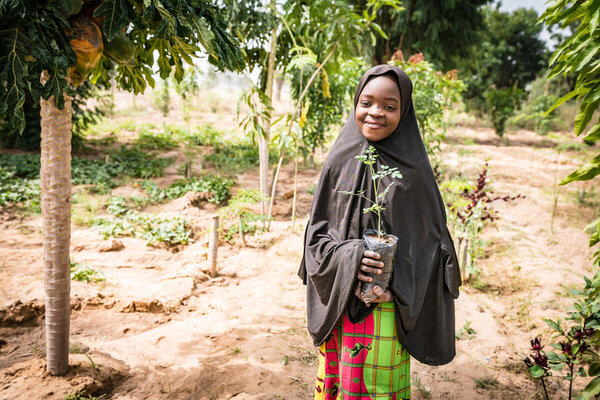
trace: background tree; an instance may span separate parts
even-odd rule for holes
[[[234,39],[227,33],[218,8],[208,1],[196,0],[171,2],[156,0],[108,0],[100,1],[54,0],[50,1],[0,0],[0,117],[22,132],[25,127],[24,104],[27,90],[35,103],[41,102],[41,172],[44,269],[44,283],[46,294],[46,335],[47,369],[51,374],[64,375],[68,369],[70,290],[70,200],[71,104],[72,84],[81,83],[91,71],[91,82],[108,87],[113,76],[120,88],[141,94],[148,84],[154,85],[155,61],[160,75],[164,80],[173,72],[176,80],[181,81],[184,61],[192,64],[192,57],[203,48],[210,62],[220,68],[242,68],[243,59]]]
[[[405,0],[401,2],[401,8],[386,8],[381,10],[374,21],[386,35],[374,38],[367,37],[366,43],[371,43],[366,50],[373,65],[385,63],[391,60],[393,54],[399,49],[406,55],[419,53],[442,69],[448,70],[456,67],[456,60],[462,57],[471,45],[478,43],[478,33],[483,27],[482,6],[488,4],[491,0],[458,0],[454,1],[436,0],[427,1]],[[362,0],[353,0],[350,2],[360,8],[364,8],[368,1]]]
[[[549,78],[560,75],[573,74],[577,76],[575,88],[560,99],[549,109],[548,113],[570,99],[575,98],[581,101],[580,110],[575,119],[574,129],[577,136],[585,133],[584,142],[592,144],[600,140],[600,120],[592,121],[600,105],[600,81],[598,77],[600,50],[598,39],[600,35],[600,3],[590,0],[583,1],[565,0],[557,0],[549,6],[541,16],[541,20],[548,25],[559,24],[562,28],[571,27],[572,34],[559,44],[550,59],[551,73]],[[600,154],[595,157],[565,178],[560,184],[565,184],[576,181],[584,181],[593,179],[600,174]],[[600,244],[600,218],[589,224],[588,228],[592,233],[589,246]],[[596,267],[600,266],[600,249],[594,253],[594,263]],[[591,127],[587,129],[591,122]]]
[[[485,7],[483,12],[484,18],[484,25],[478,35],[483,39],[479,45],[470,47],[466,56],[458,64],[458,68],[464,78],[467,88],[463,96],[467,102],[468,108],[480,111],[489,111],[490,107],[486,101],[486,92],[492,88],[499,90],[509,88],[524,89],[546,65],[548,58],[548,51],[545,43],[540,36],[543,27],[537,23],[538,17],[537,12],[533,9],[520,8],[510,12],[501,11],[497,8]]]

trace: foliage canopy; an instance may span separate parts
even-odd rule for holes
[[[92,13],[95,19],[101,20],[103,40],[109,42],[122,34],[133,45],[134,53],[130,62],[121,64],[113,62],[104,54],[91,73],[91,83],[110,87],[110,78],[115,77],[118,87],[141,94],[148,85],[154,86],[153,74],[157,71],[164,80],[173,70],[176,81],[181,81],[183,74],[183,62],[192,63],[192,56],[203,49],[208,55],[208,60],[220,69],[241,69],[244,65],[243,58],[235,39],[227,32],[219,9],[208,0],[169,1],[165,0],[103,0]],[[61,1],[0,0],[0,107],[0,116],[20,131],[25,127],[23,104],[28,90],[37,103],[40,97],[47,99],[54,95],[57,106],[62,109],[64,103],[64,93],[70,94],[74,91],[68,82],[68,69],[76,63],[77,57],[71,46],[73,17],[67,18],[60,7]],[[40,81],[42,71],[47,71],[48,79],[43,85]],[[158,71],[152,70],[156,63]]]

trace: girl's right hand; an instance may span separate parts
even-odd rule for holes
[[[361,261],[361,265],[357,277],[360,281],[369,282],[373,280],[371,276],[365,275],[365,273],[376,274],[381,274],[382,272],[383,262],[379,261],[380,256],[378,253],[368,250],[363,253],[363,257]]]

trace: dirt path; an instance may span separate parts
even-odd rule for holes
[[[70,378],[49,378],[43,371],[43,332],[39,218],[16,220],[7,212],[0,216],[0,313],[0,399],[64,399],[65,394],[87,388],[89,393],[107,391],[110,399],[309,399],[312,395],[317,353],[306,332],[304,288],[295,274],[301,257],[303,218],[293,234],[288,219],[280,217],[270,232],[250,239],[250,248],[225,245],[219,250],[220,278],[206,276],[206,238],[200,233],[196,242],[176,252],[163,248],[149,248],[139,239],[121,239],[124,247],[121,251],[101,251],[107,244],[93,231],[74,227],[72,246],[74,261],[87,262],[107,275],[105,286],[73,282],[71,339],[78,354],[72,354],[72,364],[76,366]],[[444,152],[448,168],[472,177],[489,157],[492,184],[497,194],[524,194],[527,198],[508,203],[496,202],[502,218],[483,233],[488,243],[486,254],[478,263],[482,273],[480,290],[465,285],[457,302],[456,329],[468,322],[476,334],[457,341],[457,357],[451,364],[435,368],[413,362],[413,399],[539,399],[534,382],[528,378],[519,356],[527,352],[529,338],[548,333],[540,318],[561,315],[572,302],[564,289],[581,284],[583,274],[589,274],[587,236],[581,229],[595,216],[597,192],[590,192],[587,204],[576,203],[577,185],[561,187],[551,234],[555,176],[564,177],[578,162],[579,153],[566,152],[557,157],[550,143],[529,132],[510,135],[512,146],[499,146],[492,132],[462,129],[448,137]],[[202,233],[212,210],[193,208],[182,199],[160,207],[166,213],[182,213],[193,218]],[[302,171],[300,213],[307,215],[311,197],[306,191],[316,180],[319,171]],[[280,197],[291,189],[292,181],[289,168],[283,176]],[[292,201],[279,199],[279,215],[289,215]],[[256,183],[251,173],[238,181],[249,187]]]

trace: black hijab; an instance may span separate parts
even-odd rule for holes
[[[446,225],[445,208],[419,132],[412,100],[412,82],[403,70],[392,65],[379,65],[366,72],[359,82],[354,98],[355,108],[361,92],[370,78],[383,75],[390,75],[396,78],[401,94],[401,118],[398,126],[389,137],[370,143],[362,134],[355,121],[355,110],[351,113],[339,136],[326,157],[315,192],[310,218],[305,233],[304,254],[299,273],[307,287],[307,324],[315,345],[320,346],[328,337],[344,311],[354,323],[367,317],[374,306],[368,307],[354,295],[360,263],[365,248],[361,238],[364,228],[376,228],[376,220],[372,213],[362,214],[363,208],[368,207],[364,199],[339,192],[365,190],[368,198],[374,197],[369,169],[354,157],[362,154],[372,144],[378,152],[377,169],[381,165],[398,168],[403,177],[393,185],[386,197],[386,208],[382,214],[385,230],[399,238],[392,280],[389,287],[394,299],[398,339],[414,358],[429,365],[440,365],[450,362],[455,355],[454,299],[458,297],[461,283],[460,272],[453,243]],[[382,182],[382,187],[386,187],[391,178],[387,177]]]

